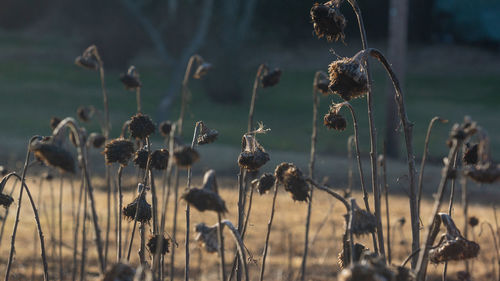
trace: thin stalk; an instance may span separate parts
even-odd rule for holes
[[[481,229],[479,235],[480,237],[481,235],[483,230],[482,227],[486,224],[489,228],[490,229],[494,244],[495,249],[495,253],[497,261],[499,267],[497,280],[500,281],[500,253],[496,235],[496,233],[494,230],[492,225],[488,222],[483,222],[481,225]]]
[[[247,131],[248,132],[252,131],[253,125],[253,119],[255,107],[255,103],[257,95],[257,91],[259,87],[260,83],[261,76],[264,70],[267,68],[265,64],[261,64],[258,68],[254,81],[252,94],[250,106],[248,118],[248,122]]]
[[[270,218],[268,222],[266,237],[265,241],[265,245],[262,257],[262,262],[260,274],[260,281],[263,281],[264,277],[265,269],[265,264],[268,251],[269,241],[271,230],[273,220],[275,211],[276,200],[278,191],[278,185],[279,184],[275,183],[274,188],[274,193],[272,203],[271,213]],[[246,262],[242,262],[243,265]]]
[[[104,268],[106,268],[108,254],[109,244],[109,238],[111,223],[111,180],[110,173],[108,165],[105,166],[106,176],[105,174],[106,182],[106,187],[107,193],[106,191],[107,207],[106,228],[105,238],[104,255]]]
[[[468,197],[467,182],[467,178],[464,176],[461,177],[462,200],[462,204],[464,220],[463,234],[466,239],[468,239]],[[470,273],[470,265],[468,260],[466,260],[465,263],[466,271]]]
[[[75,224],[74,229],[73,254],[72,281],[76,280],[77,267],[78,239],[79,235],[80,215],[81,211],[82,199],[85,187],[84,184],[84,175],[82,170],[81,181],[78,203],[76,214]]]
[[[347,212],[349,212],[351,208],[349,202],[339,194],[331,189],[320,185],[313,180],[311,179],[306,179],[307,182],[318,189],[326,192],[333,197],[341,202],[345,207]]]
[[[5,211],[4,218],[2,221],[2,225],[0,229],[0,246],[2,245],[1,241],[2,241],[3,236],[6,224],[7,218],[8,217],[10,208],[7,208]],[[12,195],[14,191],[18,181],[16,177],[16,181],[15,181],[9,194],[12,198]]]
[[[236,243],[236,244],[240,259],[240,263],[242,266],[243,273],[246,281],[250,280],[248,271],[246,263],[245,248],[244,244],[240,235],[238,231],[231,222],[227,220],[223,220],[221,223],[227,226],[231,231],[232,236]]]
[[[428,255],[429,249],[432,245],[432,231],[433,223],[442,203],[446,187],[452,167],[452,159],[454,159],[458,152],[458,148],[461,143],[457,140],[453,138],[452,146],[449,153],[448,157],[449,161],[445,165],[443,169],[440,183],[437,191],[437,195],[435,199],[433,210],[431,214],[430,220],[425,232],[423,241],[420,249],[424,249],[419,252],[417,265],[416,266],[415,271],[417,275],[416,277],[416,281],[423,281],[426,273],[427,264],[428,260]]]
[[[143,112],[141,110],[141,87],[137,87],[136,90],[136,96],[137,108],[137,112],[139,113]]]
[[[36,203],[39,208],[41,208],[42,187],[43,185],[43,177],[40,177],[39,186],[37,197],[37,203]],[[35,261],[33,261],[32,266],[32,276],[31,280],[35,280],[36,265]],[[34,245],[34,249],[33,257],[36,257],[38,253],[37,254],[38,247],[37,249],[36,244],[32,244]],[[34,231],[33,241],[35,241],[37,238],[37,232],[36,227]],[[6,217],[3,219],[6,220]]]
[[[62,226],[63,228],[62,222],[63,218],[62,217],[62,211],[63,191],[63,176],[61,172],[60,178],[59,199],[59,239],[58,243],[59,257],[59,272],[60,280],[64,280],[63,261],[62,253],[63,237],[63,231]]]
[[[88,188],[84,188],[84,197],[83,212],[82,233],[81,255],[80,279],[80,281],[84,281],[85,280],[86,272],[85,268],[86,261],[87,239],[87,218],[88,192]]]
[[[172,238],[175,244],[176,243],[177,223],[178,208],[179,184],[179,171],[177,166],[175,166],[174,177],[174,211],[173,216],[172,237]],[[176,247],[174,246],[173,245],[170,263],[170,281],[174,281],[175,273],[175,259]]]
[[[350,201],[351,211],[350,209],[349,216],[348,226],[347,230],[349,235],[350,245],[350,263],[351,265],[354,264],[354,242],[352,228],[353,221],[354,215],[354,207],[356,203],[354,198],[351,198]]]
[[[352,194],[353,184],[353,163],[352,148],[354,144],[354,135],[350,135],[347,142],[348,170],[348,183],[347,192],[348,194]]]
[[[454,202],[455,192],[455,188],[456,182],[455,177],[451,179],[451,187],[449,203],[448,210],[448,215],[451,216]],[[446,281],[447,270],[448,266],[448,262],[445,262],[443,269],[442,276],[442,281]],[[453,160],[453,169],[456,169],[458,153],[457,154]]]
[[[428,147],[429,145],[431,132],[433,127],[437,120],[438,121],[442,123],[446,123],[448,121],[438,116],[432,118],[428,126],[428,127],[425,140],[424,149],[422,157],[419,176],[418,183],[418,197],[417,201],[418,207],[418,215],[420,218],[421,199],[422,195],[422,191],[424,172],[426,162],[428,153]]]
[[[361,155],[359,147],[359,142],[358,123],[356,115],[354,109],[350,103],[346,102],[344,104],[349,110],[351,114],[353,122],[354,136],[354,142],[356,151],[356,155],[360,180],[361,187],[363,194],[363,198],[365,205],[366,211],[371,213],[369,202],[369,198],[367,190],[365,186],[364,175],[361,158]],[[377,238],[374,232],[372,235],[374,250],[377,254],[378,251]],[[382,239],[381,235],[379,234],[379,239]],[[381,234],[381,231],[376,231]],[[379,214],[381,217],[380,209]]]
[[[151,187],[152,203],[152,211],[153,229],[152,231],[154,236],[158,233],[158,210],[157,212],[158,207],[158,203],[157,199],[156,188],[154,180],[154,174],[152,170],[150,168],[149,173],[150,183]]]
[[[385,256],[383,233],[381,220],[380,193],[377,175],[377,141],[373,105],[372,86],[371,73],[368,61],[366,61],[365,65],[367,72],[368,87],[367,98],[367,105],[370,140],[370,157],[371,165],[372,187],[374,199],[375,211],[375,215],[377,219],[377,231],[379,247],[379,252],[381,256]],[[356,15],[362,43],[363,50],[367,50],[368,46],[366,32],[360,8],[356,0],[348,0]]]
[[[318,94],[316,90],[316,85],[320,75],[322,75],[322,71],[317,71],[314,77],[312,94],[313,98],[313,113],[312,122],[311,145],[310,151],[309,172],[309,177],[314,179],[314,169],[316,157],[317,128],[317,114],[318,110],[319,98]],[[313,195],[313,191],[311,188],[310,195],[308,205],[306,223],[304,249],[301,266],[300,280],[303,281],[305,280],[306,273],[307,259],[309,243],[309,232],[311,215]]]
[[[140,248],[138,253],[139,257],[140,263],[142,266],[146,266],[145,249],[145,227],[144,223],[141,222],[139,226],[140,242]]]
[[[44,269],[44,279],[45,281],[49,280],[48,268],[46,259],[44,238],[42,230],[40,223],[37,209],[35,204],[25,182],[26,175],[28,167],[30,155],[29,145],[35,138],[39,138],[36,136],[31,138],[29,142],[24,165],[22,175],[19,179],[21,183],[21,189],[19,195],[18,204],[15,221],[11,238],[11,246],[4,280],[8,281],[15,251],[15,242],[19,220],[22,202],[22,198],[24,190],[26,190],[27,195],[29,198],[33,211],[39,234],[41,249],[42,261]],[[8,181],[9,175],[16,175],[17,178],[19,176],[15,173],[11,173],[2,180]]]
[[[226,275],[224,267],[225,267],[225,263],[224,246],[223,226],[221,222],[222,221],[220,213],[217,213],[218,223],[217,231],[218,233],[219,250],[220,262],[220,270],[221,280],[226,280]]]
[[[56,237],[55,239],[56,233],[56,208],[55,203],[56,205],[55,192],[55,188],[51,188],[53,187],[51,185],[50,192],[51,201],[50,204],[51,204],[50,209],[49,233],[51,245],[51,254],[53,257],[57,257],[56,242]]]
[[[387,176],[386,155],[386,151],[385,142],[384,144],[383,155],[381,163],[380,162],[382,176],[381,174],[383,190],[385,197],[386,220],[386,224],[387,250],[387,259],[389,264],[391,264],[392,260],[391,243],[390,223],[389,198],[389,188],[387,182]]]
[[[184,277],[185,281],[189,281],[189,265],[190,257],[189,246],[190,224],[190,204],[186,202],[186,210],[185,208],[186,216],[186,224],[185,247],[185,273]],[[191,144],[191,148],[194,148],[196,144],[196,140],[198,136],[199,132],[200,123],[198,121],[195,125],[192,142]],[[186,191],[189,191],[191,187],[192,174],[192,170],[191,165],[188,169],[187,174],[187,184]]]
[[[118,226],[117,247],[117,262],[121,261],[122,255],[122,214],[123,204],[122,181],[123,166],[121,164],[118,169],[118,222]]]

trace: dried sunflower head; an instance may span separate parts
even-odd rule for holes
[[[142,84],[139,78],[139,74],[136,69],[134,65],[130,66],[127,72],[128,73],[124,73],[120,74],[120,80],[124,85],[127,90],[134,90],[141,87],[143,85]]]
[[[270,173],[265,173],[258,179],[256,189],[257,187],[257,189],[261,195],[267,192],[268,191],[274,186],[275,182],[276,179],[274,175]]]
[[[478,160],[478,144],[475,144],[471,146],[469,143],[467,143],[466,148],[463,155],[463,162],[467,165],[473,165],[477,164]]]
[[[473,216],[471,216],[468,221],[468,224],[472,227],[474,227],[478,225],[479,223],[479,221],[477,217]]]
[[[50,120],[50,126],[53,131],[61,121],[61,119],[57,117],[52,117]]]
[[[52,137],[48,137],[42,138],[40,137],[32,141],[29,146],[30,151],[34,153],[35,157],[46,165],[55,167],[60,169],[61,171],[73,173],[75,172],[75,161],[71,153],[56,143]]]
[[[337,262],[341,270],[348,266],[350,262],[350,257],[348,252],[346,256],[345,250],[345,246],[342,251],[338,254],[338,257]],[[363,253],[363,252],[368,251],[368,247],[367,249],[364,245],[357,243],[355,243],[354,248],[354,252],[353,261],[358,263],[360,259]]]
[[[500,164],[495,164],[491,162],[487,162],[485,163],[480,163],[473,166],[467,167],[464,168],[464,174],[475,181],[481,183],[493,183],[500,180]]]
[[[334,0],[321,4],[315,3],[313,7],[311,8],[310,13],[313,24],[314,30],[318,38],[326,37],[327,40],[331,42],[341,39],[342,41],[345,37],[344,30],[346,26],[346,21],[344,16],[340,12],[339,7],[341,1]]]
[[[300,169],[296,167],[293,163],[287,163],[283,162],[276,167],[275,172],[275,176],[278,183],[282,183],[287,191],[291,193],[293,200],[302,201],[308,201],[310,195],[309,192],[310,188],[305,179]]]
[[[329,93],[329,86],[330,82],[329,78],[327,74],[323,72],[319,72],[321,73],[319,77],[314,81],[314,85],[313,85],[315,90],[323,94],[324,95],[328,95]]]
[[[324,117],[324,125],[329,129],[333,129],[339,131],[343,131],[345,130],[347,126],[347,122],[345,118],[340,114],[334,111],[330,110]]]
[[[165,149],[154,150],[151,156],[151,167],[157,170],[164,170],[166,169],[168,165],[169,155],[169,150]]]
[[[199,160],[199,155],[197,151],[189,146],[183,146],[185,145],[178,147],[174,150],[174,160],[177,165],[178,166],[184,168],[188,168],[193,165],[193,164]]]
[[[477,243],[468,240],[461,236],[454,237],[445,234],[444,237],[437,247],[429,251],[429,260],[433,263],[441,263],[449,261],[453,261],[464,260],[477,257],[480,247]]]
[[[194,240],[198,241],[202,246],[204,246],[206,251],[210,253],[218,252],[219,248],[219,245],[217,233],[218,224],[212,225],[214,226],[209,227],[204,223],[200,223],[196,225],[195,230],[198,233]],[[224,224],[222,224],[222,229],[224,226]]]
[[[353,206],[354,217],[353,215],[352,227],[351,227],[353,234],[358,235],[373,233],[376,231],[376,217],[372,214],[366,211],[361,209],[355,202]],[[344,215],[347,224],[349,220],[349,215]]]
[[[106,140],[106,139],[103,135],[99,133],[94,132],[89,135],[87,142],[90,147],[90,145],[93,146],[95,148],[101,148],[104,144]]]
[[[162,246],[162,248],[160,252],[163,256],[164,255],[169,252],[169,239],[166,238],[162,235],[157,234],[155,235],[150,237],[150,238],[147,243],[148,250],[149,250],[151,254],[157,253],[156,252],[156,250],[160,241],[160,239],[163,239]]]
[[[112,139],[109,143],[107,143],[103,152],[105,156],[106,163],[109,164],[116,162],[120,163],[123,166],[127,166],[128,162],[134,153],[134,144],[130,141],[122,138]]]
[[[11,204],[12,204],[14,200],[11,196],[6,194],[0,193],[0,206],[2,206],[7,209],[8,208],[9,208]]]
[[[170,121],[166,120],[166,121],[161,122],[159,126],[159,130],[162,136],[165,137],[169,136],[172,128],[172,123]]]
[[[94,113],[94,108],[85,106],[79,106],[77,110],[77,115],[78,119],[82,122],[86,122],[90,121]]]
[[[143,196],[140,195],[134,199],[134,201],[129,204],[125,207],[123,209],[123,215],[128,219],[132,221],[134,220],[137,208],[138,205],[140,207],[139,208],[137,216],[137,221],[141,222],[142,223],[149,223],[152,217],[151,205],[146,201],[145,194],[141,195]]]
[[[366,69],[358,59],[352,58],[344,58],[332,62],[329,66],[329,74],[330,80],[329,89],[335,94],[340,95],[345,101],[364,96],[368,91],[368,78]]]
[[[455,139],[462,140],[462,141],[469,137],[473,135],[478,131],[478,127],[476,122],[472,121],[469,117],[466,116],[463,123],[459,124],[458,123],[454,124],[450,132],[450,139]]]
[[[137,139],[143,139],[154,133],[156,128],[153,122],[149,116],[141,113],[137,113],[136,115],[132,116],[131,121],[129,125],[129,130],[131,134],[131,136]]]
[[[99,69],[100,65],[100,60],[98,56],[97,48],[95,45],[91,45],[85,50],[84,51],[81,56],[79,56],[74,60],[75,64],[86,69],[97,71]]]
[[[217,139],[218,135],[219,134],[217,130],[211,129],[206,126],[204,122],[200,121],[199,124],[201,126],[200,133],[197,138],[197,144],[199,145],[208,144],[213,142]]]
[[[193,73],[193,78],[198,79],[200,79],[208,73],[212,68],[212,64],[206,62],[202,62],[197,68],[194,74]]]
[[[147,167],[148,156],[149,156],[148,150],[146,146],[143,147],[139,149],[135,152],[133,161],[135,165],[142,169],[146,169]]]
[[[271,87],[274,86],[279,83],[282,72],[279,68],[275,68],[275,69],[271,71],[267,71],[267,73],[262,76],[261,80],[261,84],[263,88]]]
[[[205,173],[204,177],[203,188],[199,189],[197,188],[193,188],[189,189],[186,193],[182,195],[182,198],[192,205],[198,210],[202,212],[206,210],[211,210],[219,213],[223,213],[228,212],[224,201],[219,195],[217,191],[217,183],[214,170],[210,170]]]
[[[101,281],[132,281],[134,280],[135,272],[134,268],[127,264],[119,262],[119,263],[114,264],[110,269],[105,272],[103,277],[102,277]]]
[[[242,139],[242,146],[243,150],[240,154],[238,158],[238,165],[242,168],[246,169],[248,171],[257,171],[265,164],[270,160],[269,154],[265,152],[265,150],[256,139],[255,135],[247,134]]]

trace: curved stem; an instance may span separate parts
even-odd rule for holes
[[[422,191],[423,181],[424,171],[428,153],[428,147],[429,145],[431,132],[434,125],[436,121],[438,121],[442,123],[446,123],[448,121],[438,116],[434,116],[431,120],[428,126],[427,132],[426,135],[424,147],[424,151],[422,157],[420,170],[418,182],[418,197],[417,201],[418,209],[418,217],[420,217],[420,211],[421,203]]]
[[[81,209],[82,199],[85,187],[84,184],[84,175],[82,170],[81,181],[81,182],[79,194],[78,205],[76,213],[76,220],[74,229],[73,254],[73,264],[72,281],[76,281],[77,265],[78,243],[79,230]]]
[[[217,230],[218,234],[219,249],[220,261],[220,268],[221,280],[225,281],[226,279],[226,275],[224,267],[225,267],[225,262],[224,247],[224,243],[223,230],[221,222],[221,214],[217,212],[218,224]]]
[[[238,231],[231,222],[227,220],[223,220],[221,223],[227,226],[231,231],[232,236],[236,243],[237,248],[240,258],[240,263],[242,264],[242,268],[244,272],[245,278],[246,281],[250,280],[246,262],[245,252],[244,249],[245,249],[243,241]]]
[[[316,188],[326,192],[336,199],[340,201],[345,207],[347,212],[351,211],[350,210],[350,205],[347,200],[342,197],[341,195],[334,191],[326,187],[320,185],[313,180],[311,179],[306,179],[306,181]]]
[[[391,226],[390,222],[389,195],[389,188],[387,182],[387,177],[386,154],[386,146],[384,142],[383,156],[380,164],[381,168],[381,175],[383,190],[385,197],[386,220],[387,254],[387,259],[389,264],[393,263],[392,262],[391,241],[391,231],[390,233]]]
[[[258,69],[254,81],[252,94],[250,106],[248,120],[247,132],[248,132],[252,131],[253,125],[253,118],[255,106],[255,102],[257,94],[257,91],[259,87],[261,75],[266,68],[266,64],[261,64]]]
[[[278,185],[279,184],[275,183],[274,188],[274,192],[271,211],[270,220],[269,218],[268,224],[265,242],[265,245],[262,258],[262,262],[260,274],[260,281],[263,281],[264,277],[265,269],[265,265],[268,249],[270,234],[275,211],[275,207],[278,189]]]
[[[443,169],[440,183],[437,191],[437,195],[435,199],[433,210],[431,214],[430,220],[425,232],[423,241],[420,248],[425,250],[420,251],[415,269],[417,275],[416,277],[416,281],[423,281],[424,279],[425,273],[427,266],[428,255],[429,247],[432,246],[432,231],[433,223],[442,203],[443,199],[444,192],[449,178],[449,175],[452,170],[451,159],[454,159],[458,152],[458,148],[461,144],[458,140],[454,139],[448,157],[449,160],[445,165]]]
[[[117,248],[117,262],[121,261],[122,255],[122,208],[123,202],[122,183],[121,185],[122,177],[123,167],[121,164],[118,169],[118,214],[119,212],[118,219],[118,227]]]
[[[189,90],[188,86],[190,75],[192,71],[192,68],[195,62],[197,62],[201,61],[201,57],[199,55],[195,54],[189,58],[187,66],[182,84],[182,98],[180,115],[178,121],[178,136],[182,136],[183,129],[183,125],[184,117],[189,97]]]
[[[86,223],[87,219],[88,192],[88,188],[84,188],[84,203],[83,212],[82,237],[81,252],[81,256],[80,277],[80,281],[84,281],[86,273],[85,268],[86,261],[87,241],[87,227]]]
[[[10,270],[12,265],[15,248],[15,242],[19,220],[22,202],[23,191],[26,190],[26,192],[31,204],[38,230],[40,241],[42,261],[44,270],[44,280],[47,281],[49,280],[48,268],[45,250],[45,245],[44,238],[39,218],[37,209],[30,192],[25,182],[26,175],[28,167],[30,155],[29,146],[28,148],[25,161],[21,177],[15,173],[11,173],[5,176],[2,180],[4,187],[5,184],[11,176],[15,176],[20,180],[21,184],[21,189],[19,194],[18,205],[16,213],[16,217],[11,238],[11,246],[5,276],[5,281],[9,281]],[[39,136],[34,136],[36,137],[31,138],[27,146],[36,138]]]

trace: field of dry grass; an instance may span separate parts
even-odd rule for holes
[[[299,274],[304,242],[304,228],[307,211],[307,204],[293,201],[283,190],[278,194],[276,215],[271,235],[269,256],[267,262],[267,280],[294,280]],[[325,193],[317,189],[314,194],[312,210],[310,250],[308,262],[308,280],[335,280],[334,276],[338,271],[337,258],[341,245],[341,236],[344,230],[343,215],[345,211],[344,207]],[[57,280],[59,275],[57,246],[59,229],[52,233],[50,228],[52,212],[57,216],[58,209],[57,204],[60,180],[57,176],[50,182],[40,182],[39,177],[29,176],[27,183],[35,197],[35,201],[40,203],[39,209],[48,252],[51,277]],[[16,253],[12,276],[12,280],[27,280],[31,278],[34,268],[35,280],[41,280],[42,269],[39,246],[31,211],[24,200],[21,216],[21,222],[16,245]],[[259,195],[255,192],[254,201],[245,242],[251,261],[249,265],[252,280],[257,280],[272,198],[272,194]],[[393,242],[392,263],[399,264],[410,254],[410,229],[407,197],[400,194],[390,196],[391,238]],[[65,178],[63,189],[63,259],[65,280],[71,280],[73,234],[72,230],[74,226],[72,200],[73,192],[78,195],[79,183],[76,179],[71,185],[69,180]],[[472,261],[474,280],[494,280],[496,270],[494,244],[488,229],[484,227],[484,232],[480,234],[481,224],[472,230],[472,235],[480,245],[482,249],[478,257]],[[192,280],[217,280],[219,258],[216,253],[206,253],[194,240],[195,234],[193,230],[190,239]],[[237,220],[236,208],[238,197],[236,177],[219,177],[220,192],[230,211],[225,217],[233,222]],[[177,237],[177,255],[175,265],[175,273],[178,279],[183,277],[185,231],[184,214],[185,202],[179,201],[179,225]],[[1,270],[3,271],[8,257],[10,233],[13,225],[16,203],[10,210],[0,247]],[[89,281],[97,276],[97,264],[92,225],[87,220],[88,240],[87,253],[90,259],[87,276]],[[480,223],[485,222],[495,223],[491,203],[473,203],[470,207],[470,214],[479,218]],[[191,228],[202,221],[211,226],[217,222],[217,216],[211,212],[201,213],[192,209]],[[100,189],[96,194],[101,228],[105,228],[106,208],[106,194]],[[228,272],[233,257],[234,245],[226,229],[226,267]],[[124,185],[126,192],[124,196],[125,205],[133,199],[133,180],[130,174]],[[449,265],[449,280],[456,280],[456,272],[465,269],[464,262],[456,262]],[[454,217],[459,228],[463,228],[462,209],[458,201],[454,209]],[[422,205],[423,216],[422,221],[426,224],[431,208],[431,202],[427,198]],[[167,231],[172,234],[173,205],[170,201],[167,214]],[[443,265],[429,265],[429,272],[438,280]],[[113,242],[108,253],[109,263],[116,261],[116,254]],[[132,252],[131,264],[138,264],[137,242]],[[371,241],[368,236],[355,239],[371,248]],[[195,173],[193,186],[200,186],[201,182],[200,174]],[[93,180],[97,186],[102,185],[102,179]],[[403,226],[397,221],[402,218],[406,218],[406,222]],[[354,196],[361,202],[361,195],[355,191]],[[115,241],[114,231],[110,231],[111,240]],[[124,229],[128,229],[132,223],[125,222]],[[52,204],[52,195],[57,200]],[[39,200],[38,194],[43,195]]]

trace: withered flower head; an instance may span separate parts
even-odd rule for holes
[[[279,83],[282,72],[279,68],[275,68],[274,70],[268,72],[262,76],[261,81],[262,87],[265,88],[274,86]]]
[[[174,160],[177,165],[178,166],[184,168],[188,168],[193,165],[193,164],[199,160],[199,155],[197,151],[189,146],[183,146],[185,145],[178,147],[174,150]]]
[[[223,213],[228,212],[224,200],[220,196],[217,191],[217,184],[214,170],[210,170],[205,173],[204,178],[203,187],[200,189],[196,188],[192,188],[182,195],[182,198],[192,205],[198,210],[202,212],[206,210],[211,210],[219,213]]]
[[[342,97],[346,101],[356,98],[361,97],[367,93],[368,89],[368,81],[367,72],[363,65],[356,58],[345,58],[332,62],[329,66],[329,72],[330,82],[329,87],[332,92]]]
[[[247,134],[242,138],[242,146],[243,150],[240,154],[238,158],[238,165],[248,171],[254,171],[258,170],[265,164],[270,160],[269,154],[265,150],[256,139],[255,135]]]
[[[169,121],[168,120],[161,122],[159,125],[159,130],[162,136],[165,137],[169,136],[172,128],[172,123]]]
[[[47,137],[43,138],[39,138],[32,141],[29,146],[30,151],[34,153],[35,157],[46,165],[55,167],[60,169],[61,171],[73,173],[75,172],[75,162],[73,157],[71,153],[56,143],[52,137]]]
[[[313,22],[314,31],[319,38],[325,37],[329,42],[336,41],[340,39],[343,40],[345,37],[344,30],[346,26],[346,22],[345,18],[341,13],[339,9],[340,1],[336,0],[332,0],[322,4],[315,3],[310,12],[311,18]]]
[[[199,124],[201,127],[200,133],[197,138],[197,144],[199,145],[208,144],[213,142],[217,139],[218,135],[219,134],[217,130],[211,129],[206,126],[204,122],[200,121]]]
[[[495,164],[491,162],[486,162],[488,163],[483,163],[477,164],[473,166],[464,168],[464,174],[472,179],[477,182],[482,183],[493,183],[500,180],[500,164]]]
[[[132,281],[134,280],[135,272],[134,268],[127,264],[119,262],[119,263],[114,264],[109,270],[105,272],[103,277],[102,277],[101,281]]]
[[[458,123],[454,124],[450,132],[450,138],[455,139],[464,140],[469,137],[473,135],[478,131],[478,127],[476,122],[472,121],[469,117],[466,116],[463,123],[459,124]]]
[[[333,129],[339,131],[343,131],[345,130],[347,126],[347,122],[345,118],[340,114],[334,111],[330,110],[329,111],[324,117],[324,125],[329,129]]]
[[[148,150],[146,146],[143,147],[139,149],[135,152],[133,161],[135,165],[142,169],[146,169],[147,165],[148,157]]]
[[[477,217],[473,216],[469,218],[468,223],[471,227],[474,227],[478,225],[479,223],[479,221]]]
[[[258,180],[256,188],[261,195],[267,192],[268,191],[274,186],[275,182],[276,179],[274,175],[270,173],[264,173]]]
[[[361,209],[356,203],[353,205],[354,217],[353,215],[352,227],[351,227],[353,234],[358,235],[373,233],[376,231],[376,218],[373,214]],[[344,215],[347,224],[349,220],[349,215]]]
[[[204,246],[206,251],[210,253],[218,252],[219,246],[218,238],[217,233],[218,224],[216,224],[210,227],[206,226],[205,223],[200,223],[196,225],[195,230],[198,233],[194,240],[198,241],[202,246]],[[222,229],[224,226],[224,224],[222,224]]]
[[[157,234],[155,235],[150,237],[149,241],[147,243],[148,250],[149,250],[151,254],[155,254],[156,252],[157,246],[159,243],[160,242],[159,239],[163,239],[161,252],[159,252],[163,255],[164,255],[169,252],[169,239],[166,238],[162,235]]]
[[[50,120],[50,126],[53,131],[61,121],[61,119],[57,117],[52,117]]]
[[[471,146],[469,145],[471,144],[467,143],[466,148],[464,152],[463,158],[463,162],[467,165],[472,165],[477,164],[478,160],[478,144],[475,144]]]
[[[344,250],[346,249],[344,247],[343,249],[338,255],[338,257],[337,262],[341,270],[345,268],[349,265],[350,261],[349,253],[346,255]],[[367,249],[364,245],[357,243],[355,243],[354,248],[354,254],[353,258],[354,262],[358,262],[362,256],[363,252],[368,251],[368,247]]]
[[[151,156],[151,167],[157,170],[164,170],[166,169],[168,165],[169,155],[169,150],[165,149],[154,150]]]
[[[123,215],[130,220],[134,220],[137,208],[139,204],[139,208],[137,216],[137,221],[141,222],[142,223],[149,223],[152,217],[151,205],[147,202],[144,193],[142,196],[140,195],[134,199],[134,201],[123,208]]]
[[[154,133],[156,128],[153,122],[149,116],[141,113],[137,113],[136,115],[132,116],[131,121],[129,125],[129,130],[131,134],[131,136],[137,139],[143,139]]]
[[[123,166],[127,166],[128,162],[134,153],[134,145],[131,141],[121,138],[117,138],[107,143],[103,152],[105,156],[106,163],[109,164],[116,162],[120,163]]]
[[[90,70],[94,70],[95,71],[99,69],[99,61],[96,55],[96,47],[95,45],[91,45],[84,51],[82,55],[77,57],[75,60],[75,64],[79,66]]]
[[[101,148],[104,144],[106,140],[104,136],[103,135],[99,133],[94,132],[90,134],[87,141],[89,146],[91,145],[92,146],[95,148]]]
[[[6,194],[0,193],[0,206],[3,206],[5,208],[9,208],[11,204],[12,204],[14,200],[11,196]]]
[[[387,266],[381,257],[373,256],[368,256],[364,255],[359,262],[350,265],[349,267],[345,268],[339,273],[338,278],[339,281],[384,281],[401,280],[396,278],[396,270]]]
[[[139,75],[134,65],[130,66],[127,72],[128,73],[124,73],[120,74],[120,81],[124,84],[126,89],[129,90],[134,90],[142,86],[142,84],[139,78]]]
[[[323,72],[322,71],[319,78],[314,81],[314,89],[319,92],[326,96],[327,95],[329,94],[329,87],[330,81],[327,74]]]
[[[89,122],[92,117],[94,113],[94,109],[91,107],[84,106],[80,106],[77,110],[77,116],[80,121],[85,122]]]
[[[278,183],[282,183],[287,191],[291,193],[293,200],[304,201],[308,201],[310,195],[309,192],[310,188],[305,179],[300,169],[296,167],[293,163],[287,163],[283,162],[276,167],[275,172],[275,176]]]
[[[200,79],[208,73],[212,68],[212,64],[206,62],[202,62],[197,68],[193,76],[193,78],[198,79]]]
[[[1,165],[0,166],[0,176],[4,176],[8,174],[8,170],[5,166]]]

